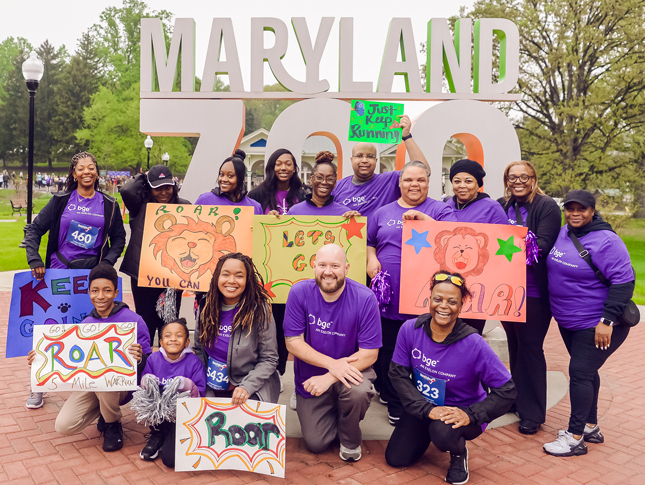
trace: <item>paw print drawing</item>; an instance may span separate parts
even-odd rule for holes
[[[70,309],[70,305],[66,303],[63,303],[59,305],[58,308],[62,313],[68,313],[66,312]]]

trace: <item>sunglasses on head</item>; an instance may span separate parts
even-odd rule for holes
[[[442,282],[448,280],[453,284],[456,286],[460,287],[464,284],[464,280],[463,279],[459,277],[441,273],[434,276],[434,281],[437,282]]]

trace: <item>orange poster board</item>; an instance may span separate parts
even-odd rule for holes
[[[404,221],[403,228],[400,299],[400,313],[421,314],[427,312],[430,293],[429,287],[431,278],[436,271],[445,270],[462,274],[474,297],[465,303],[461,314],[461,318],[487,319],[520,322],[526,322],[526,259],[524,238],[527,232],[527,228],[508,225],[429,221]]]
[[[148,203],[146,212],[139,270],[138,285],[145,287],[172,287],[204,292],[208,291],[211,279],[219,258],[226,253],[240,252],[252,257],[252,245],[253,207],[168,204],[156,204]]]

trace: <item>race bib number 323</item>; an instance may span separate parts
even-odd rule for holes
[[[430,377],[423,373],[417,368],[414,368],[414,379],[416,388],[427,401],[438,406],[443,406],[445,401],[446,381],[435,377]]]

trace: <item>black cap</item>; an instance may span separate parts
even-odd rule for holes
[[[595,209],[596,203],[595,196],[594,198],[593,194],[585,190],[575,189],[577,190],[571,190],[566,196],[563,201],[563,206],[570,202],[578,202],[586,208],[592,207],[591,208]]]
[[[164,185],[175,185],[172,174],[170,170],[167,166],[163,165],[156,165],[151,167],[149,171],[147,176],[149,184],[153,188],[157,188]]]
[[[455,175],[462,172],[467,173],[473,176],[476,180],[480,188],[484,186],[483,179],[486,175],[486,173],[483,168],[478,162],[468,159],[463,159],[456,162],[451,166],[450,171],[450,181],[452,181]]]

